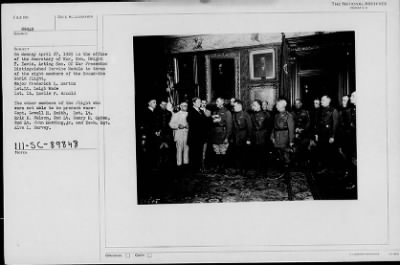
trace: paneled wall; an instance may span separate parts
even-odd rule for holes
[[[199,73],[199,84],[201,95],[211,99],[210,93],[211,85],[210,62],[212,58],[235,58],[235,80],[236,86],[235,90],[236,96],[244,101],[247,107],[253,99],[266,100],[270,103],[275,103],[276,99],[283,93],[288,97],[289,105],[293,103],[295,98],[302,96],[299,78],[307,74],[303,71],[316,70],[328,76],[328,80],[339,77],[337,87],[332,89],[335,98],[355,90],[354,77],[354,48],[350,48],[354,43],[354,33],[342,32],[335,33],[313,32],[304,32],[300,33],[284,33],[290,45],[290,61],[287,65],[287,73],[290,77],[290,84],[284,92],[280,87],[282,37],[281,33],[265,34],[258,33],[246,34],[229,34],[165,37],[165,52],[173,58],[189,61],[196,56],[198,62],[204,64],[198,68],[206,70]],[[275,67],[275,77],[270,79],[252,80],[250,76],[250,53],[264,49],[273,49],[275,53],[274,63]],[[323,64],[318,64],[322,60]]]
[[[234,35],[208,35],[191,37],[189,36],[169,40],[168,51],[171,56],[183,60],[187,60],[196,56],[205,60],[197,60],[203,62],[206,70],[203,76],[198,77],[204,79],[200,88],[201,94],[206,94],[210,101],[211,78],[210,59],[215,58],[235,58],[235,65],[236,75],[235,79],[236,87],[236,96],[245,102],[246,107],[250,105],[251,100],[256,99],[265,100],[274,103],[278,94],[279,83],[281,34],[236,34]],[[274,51],[275,76],[273,79],[255,80],[251,80],[250,75],[250,52],[272,48]]]
[[[201,35],[168,37],[166,40],[166,52],[173,54],[193,52],[204,51],[209,51],[232,48],[236,48],[256,46],[274,43],[280,43],[282,37],[281,33],[245,33],[243,34],[231,34]],[[287,38],[306,36],[315,34],[315,32],[303,32],[299,33],[285,33]]]
[[[279,84],[280,62],[279,63],[280,53],[280,43],[271,43],[265,45],[253,47],[248,47],[240,49],[240,55],[241,93],[241,99],[245,101],[248,105],[254,99],[266,100],[270,103],[274,103],[278,94]],[[249,55],[251,51],[262,49],[266,49],[269,48],[273,48],[275,51],[275,79],[257,80],[251,80],[250,75],[250,69]]]

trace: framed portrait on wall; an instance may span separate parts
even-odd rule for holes
[[[266,49],[260,50],[250,51],[249,55],[250,71],[250,80],[275,79],[275,50],[271,48],[272,49]]]

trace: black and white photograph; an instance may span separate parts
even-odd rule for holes
[[[326,200],[357,199],[356,111],[355,62],[355,43],[354,32],[317,32],[304,34],[252,34],[180,36],[158,36],[134,37],[135,89],[137,157],[138,204],[308,200]],[[274,76],[275,69],[279,69],[276,78],[265,78]],[[279,42],[265,41],[275,39]]]
[[[189,203],[313,200],[342,200],[357,199],[356,108],[355,59],[355,33],[351,32],[335,32],[256,34],[229,34],[186,36],[154,36],[134,37],[136,136],[138,199],[139,204]]]
[[[143,1],[103,3],[2,4],[2,72],[3,112],[4,259],[6,264],[139,264],[329,262],[398,261],[400,257],[400,149],[399,30],[400,2],[396,0],[293,0],[203,1]]]

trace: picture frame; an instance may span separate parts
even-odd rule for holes
[[[250,79],[253,80],[276,79],[275,62],[275,49],[271,48],[259,50],[250,51],[249,53],[250,75]]]

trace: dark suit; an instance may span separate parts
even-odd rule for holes
[[[202,161],[203,146],[207,139],[208,133],[208,127],[209,123],[207,118],[202,110],[196,110],[195,108],[191,108],[188,113],[188,117],[187,119],[189,127],[188,135],[189,157],[189,162],[194,170],[198,170],[200,168]]]
[[[172,117],[172,113],[165,109],[160,108],[157,113],[158,121],[158,125],[160,129],[160,134],[159,161],[159,165],[161,169],[165,169],[169,166],[173,165],[172,161],[175,153],[175,147],[173,139],[173,132],[169,125]]]
[[[149,168],[156,168],[158,160],[159,152],[160,141],[160,137],[155,134],[161,130],[159,124],[156,110],[151,111],[148,107],[144,113],[144,117],[142,125],[143,127],[143,137],[145,141],[144,149],[146,156],[146,160],[145,158],[146,163]]]

